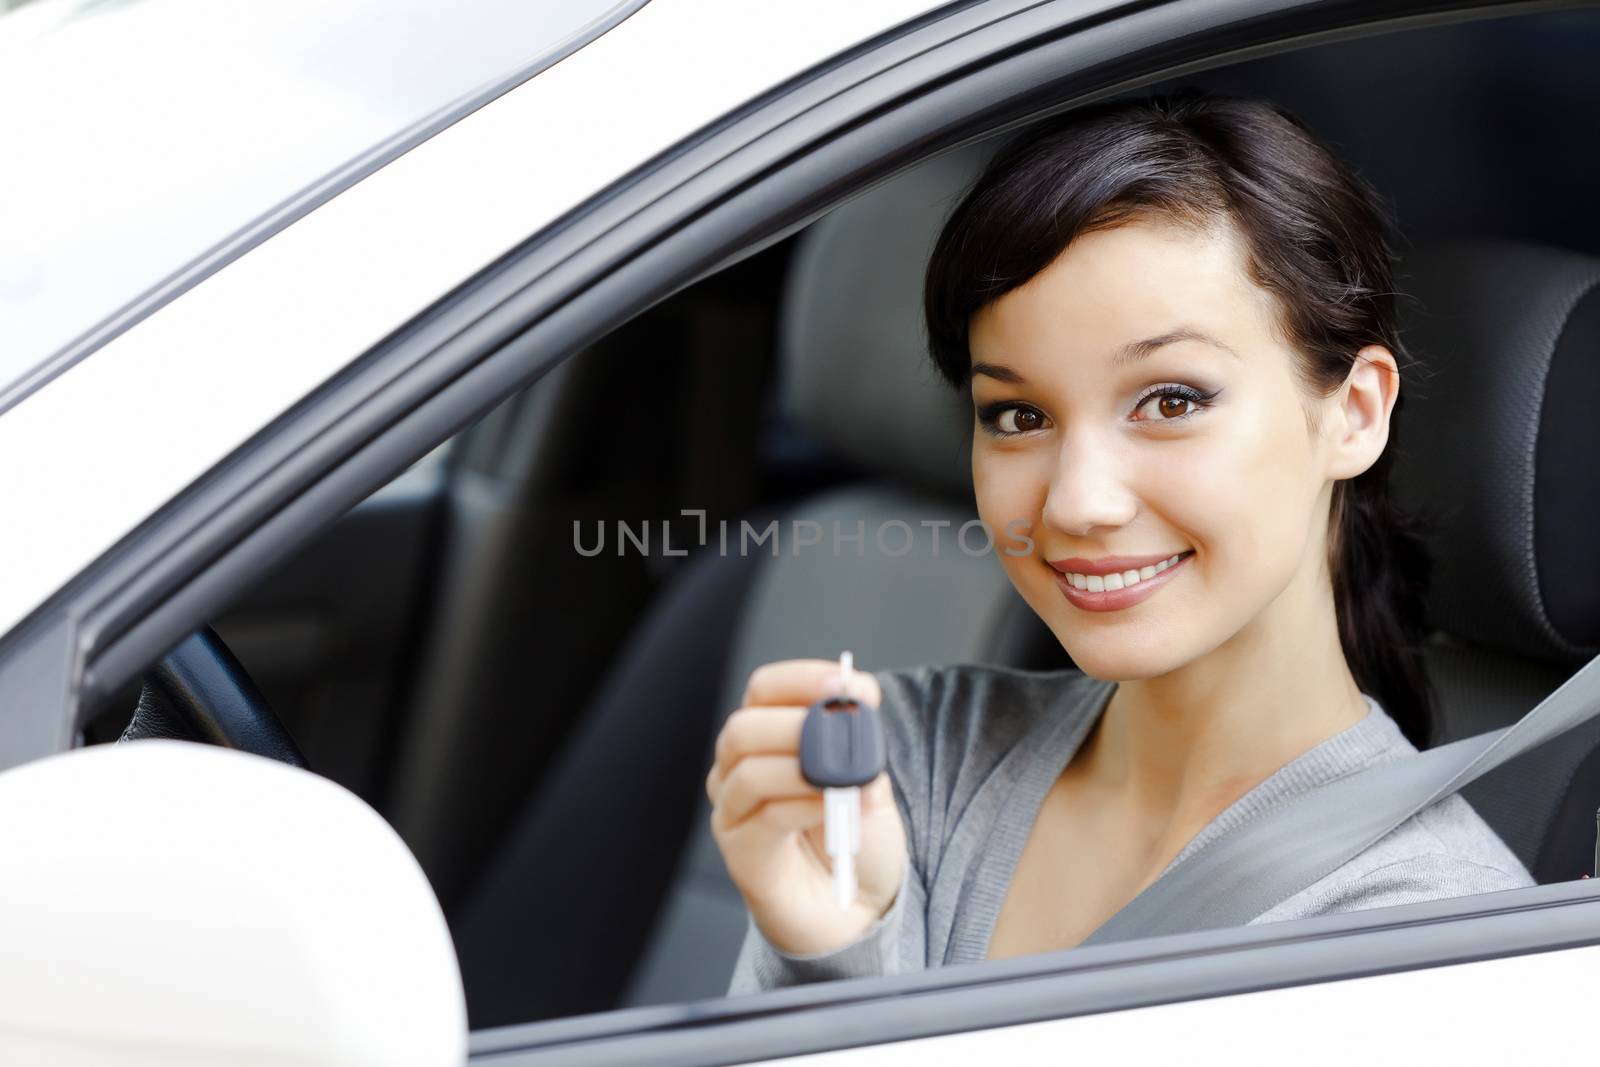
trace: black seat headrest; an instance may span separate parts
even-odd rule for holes
[[[1436,244],[1407,257],[1397,275],[1402,343],[1425,364],[1422,374],[1404,380],[1405,414],[1396,444],[1394,484],[1404,503],[1428,513],[1436,525],[1430,539],[1434,565],[1429,604],[1433,625],[1466,640],[1521,655],[1568,663],[1600,652],[1600,569],[1589,549],[1600,532],[1600,482],[1594,475],[1600,452],[1600,421],[1587,409],[1592,398],[1600,399],[1600,259],[1571,251],[1511,241],[1470,240]]]
[[[790,416],[832,451],[868,472],[971,499],[970,436],[973,416],[970,403],[939,379],[928,353],[921,298],[927,261],[945,219],[995,148],[991,141],[982,141],[934,157],[838,207],[808,229],[798,243],[785,285],[779,336],[784,401]]]

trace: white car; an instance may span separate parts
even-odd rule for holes
[[[1600,736],[1576,674],[1600,648],[1600,588],[1586,551],[1600,529],[1588,410],[1600,324],[1600,214],[1593,210],[1600,17],[1593,4],[1448,0],[811,0],[482,0],[464,5],[295,0],[244,8],[198,0],[0,2],[0,502],[0,852],[0,1058],[12,1062],[737,1064],[801,1056],[818,1063],[1142,1061],[1459,1062],[1583,1056],[1600,918],[1594,884]],[[1069,665],[992,561],[951,547],[828,557],[801,550],[838,518],[954,530],[973,516],[958,407],[921,364],[920,271],[944,211],[998,137],[1092,99],[1190,82],[1279,99],[1336,142],[1399,212],[1409,336],[1443,360],[1412,419],[1401,490],[1444,511],[1428,660],[1442,708],[1438,739],[1482,753],[1537,704],[1567,716],[1462,791],[1541,883],[1525,889],[1262,926],[1196,929],[1013,959],[724,997],[747,917],[706,831],[703,781],[716,729],[756,663],[851,650],[863,668],[972,660],[1040,670]]]

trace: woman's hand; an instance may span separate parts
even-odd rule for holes
[[[905,832],[886,771],[861,789],[861,850],[857,858],[857,898],[845,909],[835,903],[831,864],[824,847],[823,792],[801,777],[798,754],[802,725],[811,703],[838,692],[839,663],[818,658],[766,663],[751,674],[739,709],[730,715],[716,741],[715,762],[705,782],[713,808],[710,828],[731,876],[759,929],[773,946],[792,955],[823,955],[857,939],[892,906],[907,860]],[[878,707],[882,692],[870,672],[852,671],[847,684],[848,695]]]

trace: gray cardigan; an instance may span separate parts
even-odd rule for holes
[[[1010,879],[1043,800],[1108,702],[1116,684],[1069,670],[1041,672],[959,664],[874,673],[883,691],[882,711],[894,795],[907,829],[909,859],[900,889],[889,911],[857,940],[828,954],[795,957],[773,947],[750,920],[729,989],[730,995],[833,978],[900,973],[984,959]],[[1424,810],[1329,875],[1251,920],[1253,924],[1534,885],[1526,868],[1463,798],[1454,795]],[[1367,717],[1295,758],[1219,814],[1178,853],[1166,871],[1269,806],[1357,769],[1416,751],[1376,700],[1369,696]]]

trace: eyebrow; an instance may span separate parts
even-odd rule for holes
[[[1137,361],[1146,357],[1165,345],[1187,340],[1196,341],[1218,348],[1238,358],[1238,353],[1224,343],[1197,329],[1187,326],[1180,326],[1162,335],[1126,344],[1113,358],[1113,365],[1119,365]]]
[[[1238,353],[1226,344],[1197,329],[1187,326],[1180,326],[1163,334],[1153,337],[1126,343],[1113,355],[1112,362],[1115,367],[1145,359],[1163,346],[1181,341],[1196,341],[1210,345],[1238,358]],[[970,373],[972,377],[984,375],[1000,381],[1019,385],[1026,384],[1026,379],[1016,371],[1003,365],[987,362],[977,362],[972,365]]]

